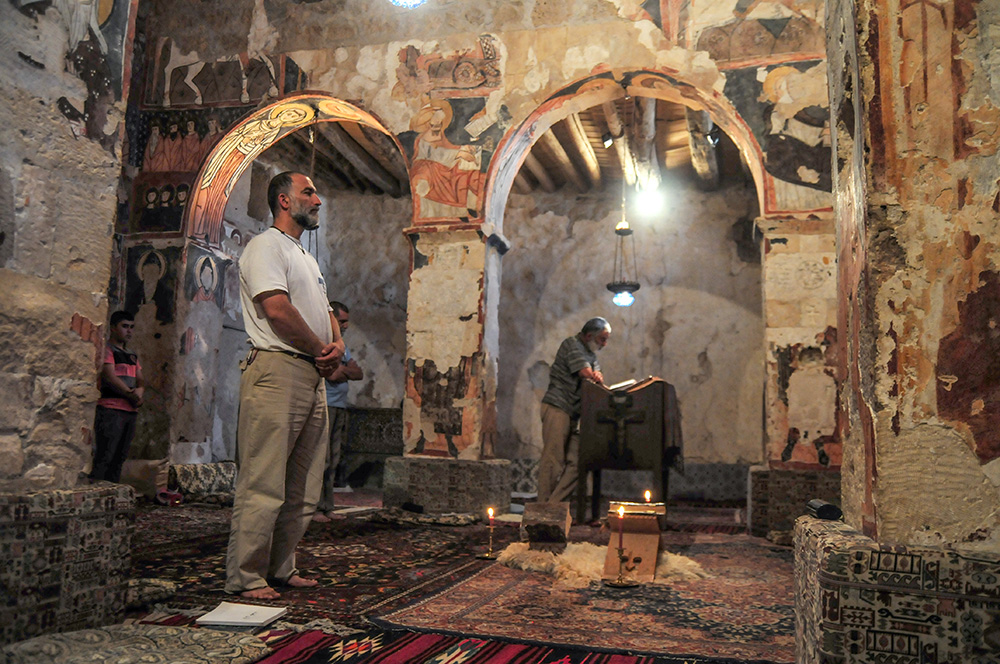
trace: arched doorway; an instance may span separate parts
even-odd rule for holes
[[[656,374],[677,386],[685,412],[686,455],[708,473],[724,474],[726,496],[736,500],[745,496],[746,467],[763,459],[761,413],[764,394],[764,339],[759,238],[753,226],[763,202],[761,150],[737,112],[721,100],[662,73],[640,71],[621,75],[601,74],[570,84],[551,96],[505,139],[494,162],[487,198],[487,225],[501,232],[513,249],[504,256],[501,282],[499,259],[487,264],[487,279],[499,282],[499,297],[486,305],[487,339],[494,339],[498,368],[497,412],[498,454],[528,465],[541,451],[538,405],[547,385],[549,365],[561,340],[577,332],[587,319],[598,314],[609,319],[616,333],[599,358],[609,383]],[[584,191],[572,177],[552,194],[537,177],[535,191],[520,194],[524,174],[540,156],[532,147],[554,143],[546,132],[559,132],[571,153],[569,122],[581,123],[592,138],[595,125],[587,109],[621,114],[624,124],[638,123],[641,105],[656,113],[657,104],[681,108],[681,117],[707,113],[722,131],[732,168],[724,175],[731,181],[717,192],[702,192],[690,178],[663,169],[661,190],[669,189],[670,210],[658,216],[643,216],[630,199],[639,187],[623,178],[591,178],[591,188]],[[642,288],[633,307],[616,308],[605,286],[612,274],[615,223],[621,219],[623,186],[629,193],[629,220],[635,230]],[[605,148],[621,163],[622,126],[608,120],[598,131],[619,135]],[[623,99],[636,108],[636,118],[622,114]]]
[[[212,441],[199,446],[200,461],[233,458],[238,381],[237,361],[246,351],[240,306],[237,261],[244,245],[271,222],[265,192],[270,177],[283,170],[296,170],[313,175],[325,204],[320,230],[303,238],[303,245],[316,256],[327,279],[329,298],[352,303],[352,336],[363,358],[370,349],[370,378],[363,388],[367,405],[397,404],[401,396],[402,335],[384,331],[404,327],[406,246],[399,232],[410,217],[406,193],[407,165],[394,139],[375,117],[341,100],[318,93],[304,93],[276,101],[237,122],[207,154],[194,181],[184,224],[185,284],[177,307],[182,343],[176,357],[176,404],[172,411],[174,441]],[[375,172],[378,167],[369,163],[371,178],[382,186],[339,186],[319,151],[328,149],[323,136],[345,134],[347,125],[364,126],[383,137],[383,146],[396,151],[393,173]],[[366,271],[359,267],[376,250],[380,257],[398,255],[398,269],[385,275],[385,283],[365,279]],[[371,212],[383,208],[377,226],[389,238],[400,238],[392,252],[392,242],[371,243],[369,248],[357,241],[352,249],[344,248],[345,242],[372,234]],[[338,204],[334,201],[366,193],[390,193],[394,204]],[[368,211],[365,215],[340,214],[345,210]],[[396,353],[399,362],[384,359]],[[388,223],[399,227],[385,230]]]

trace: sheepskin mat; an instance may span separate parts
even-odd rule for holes
[[[607,546],[601,546],[586,542],[568,543],[565,550],[560,554],[529,549],[529,544],[518,542],[510,544],[497,558],[498,563],[517,569],[544,573],[555,577],[557,584],[566,587],[584,587],[602,578],[607,552]],[[707,578],[709,575],[698,562],[690,558],[660,550],[653,583],[667,584],[675,581]]]
[[[602,546],[577,544],[560,556],[524,555],[520,564],[538,566],[539,571],[528,571],[499,563],[491,565],[435,595],[370,620],[385,629],[405,629],[516,641],[675,657],[685,661],[718,661],[791,662],[795,661],[793,573],[792,551],[746,535],[663,533],[663,548],[671,550],[658,565],[657,583],[646,583],[634,588],[615,588],[599,581],[606,549]],[[504,551],[505,559],[515,559],[526,547],[517,545]]]

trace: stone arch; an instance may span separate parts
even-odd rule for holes
[[[250,114],[229,130],[206,157],[197,175],[181,227],[186,237],[199,239],[210,245],[218,245],[221,238],[222,220],[227,200],[236,182],[254,160],[269,147],[286,135],[307,126],[323,122],[350,121],[371,127],[387,135],[400,148],[397,138],[373,115],[347,102],[320,92],[308,92],[285,97]]]
[[[571,114],[627,95],[658,98],[708,112],[714,121],[735,143],[753,176],[757,191],[759,210],[765,211],[764,155],[760,145],[747,124],[728,100],[717,92],[708,92],[674,74],[639,68],[619,75],[608,71],[587,76],[557,89],[519,124],[505,134],[491,163],[487,177],[486,199],[483,218],[497,233],[502,232],[504,210],[514,179],[535,141],[553,125]]]

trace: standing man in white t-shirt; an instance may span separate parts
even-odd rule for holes
[[[310,178],[300,173],[286,172],[273,177],[268,187],[268,201],[274,220],[273,226],[251,240],[239,260],[241,302],[244,320],[252,349],[241,363],[240,403],[237,442],[239,468],[227,558],[226,591],[254,599],[274,599],[280,596],[271,583],[302,589],[314,586],[319,582],[301,576],[296,568],[294,551],[314,515],[322,486],[328,425],[324,381],[336,369],[345,350],[338,325],[328,304],[326,286],[315,259],[300,245],[302,232],[318,228],[321,202]]]

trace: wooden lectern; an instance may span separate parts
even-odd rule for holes
[[[593,473],[593,488],[590,513],[597,518],[601,498],[600,473],[602,469],[631,470],[653,470],[655,484],[653,500],[666,503],[670,467],[683,471],[682,440],[679,408],[673,386],[659,378],[651,377],[615,391],[584,380],[581,398],[579,469],[576,518],[579,523],[586,520],[587,473]]]

